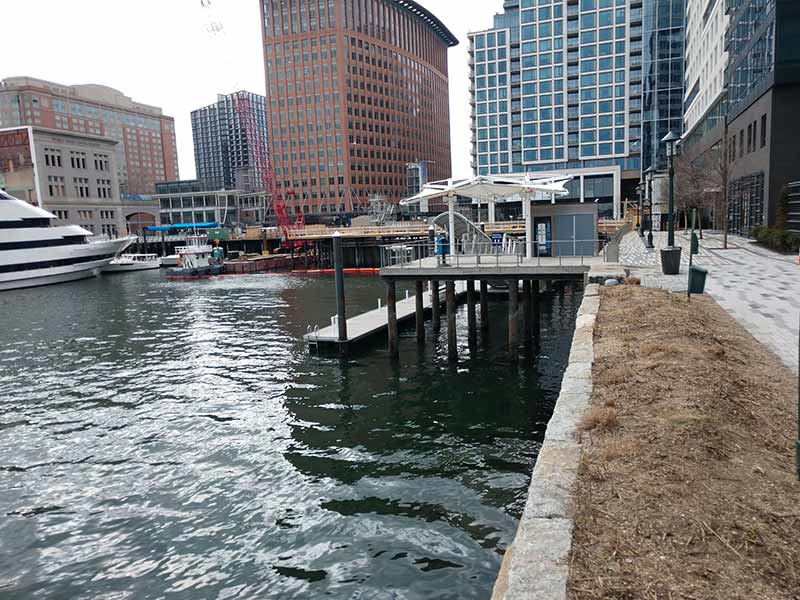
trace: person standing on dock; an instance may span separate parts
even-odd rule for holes
[[[212,252],[212,257],[217,264],[223,264],[225,255],[224,248],[220,244],[219,239],[214,239],[214,246]]]
[[[449,249],[449,240],[447,234],[444,232],[440,232],[437,237],[437,248],[438,264],[442,266],[446,266],[446,259]]]

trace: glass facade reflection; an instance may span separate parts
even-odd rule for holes
[[[642,57],[643,87],[642,140],[642,171],[652,166],[661,171],[667,167],[665,148],[661,141],[671,130],[680,135],[683,129],[685,9],[685,0],[645,0],[643,7],[643,52]]]

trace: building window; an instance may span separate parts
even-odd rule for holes
[[[112,195],[111,190],[111,180],[103,179],[97,179],[97,198],[111,198]]]
[[[101,233],[110,237],[114,238],[118,236],[118,231],[116,225],[112,224],[101,224]]]
[[[70,161],[72,169],[86,169],[86,153],[82,152],[70,152]]]
[[[767,116],[765,113],[761,118],[761,136],[760,147],[763,148],[766,146],[767,140]]]
[[[78,213],[79,219],[84,220],[89,220],[93,219],[93,211],[91,210],[78,210]]]
[[[53,211],[53,213],[56,217],[57,219],[62,220],[67,220],[69,215],[68,211],[66,210],[57,210]]]
[[[46,166],[51,167],[62,167],[62,155],[60,150],[56,149],[49,148],[45,148],[45,162]]]
[[[66,195],[65,187],[64,178],[63,176],[48,176],[48,189],[50,197],[62,197]]]
[[[83,198],[87,198],[90,196],[89,187],[89,178],[73,178],[74,189],[76,197]]]
[[[112,210],[100,210],[100,218],[106,220],[113,220],[114,218],[114,211]]]
[[[109,156],[104,154],[94,154],[94,164],[95,170],[105,172],[109,172]]]

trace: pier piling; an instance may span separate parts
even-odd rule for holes
[[[458,357],[456,327],[456,304],[455,281],[446,281],[446,302],[448,349],[448,358],[452,361],[457,361]]]
[[[396,302],[396,286],[393,280],[386,280],[387,292],[387,297],[386,301],[388,320],[387,324],[388,328],[388,350],[391,358],[397,358],[399,355],[398,339],[399,335]]]
[[[480,317],[481,321],[480,325],[482,336],[489,332],[488,302],[488,282],[484,280],[480,280]]]
[[[540,342],[540,333],[541,329],[540,326],[541,318],[540,305],[541,307],[540,298],[540,280],[534,280],[531,287],[532,297],[532,320],[534,341],[538,349]]]
[[[415,283],[415,308],[416,330],[416,338],[418,343],[424,343],[425,338],[424,317],[425,319],[424,306],[424,296],[423,281],[418,279]]]
[[[531,280],[525,279],[522,283],[522,297],[523,329],[523,343],[526,349],[530,348],[532,337],[532,307],[531,284]]]
[[[338,336],[340,344],[346,344],[348,339],[344,279],[344,267],[342,238],[340,233],[336,232],[333,237],[335,272],[336,302],[337,310]],[[292,265],[294,262],[294,255],[292,258]]]
[[[432,313],[432,321],[433,331],[436,332],[440,331],[441,327],[441,309],[440,292],[439,281],[435,280],[431,280]]]
[[[471,347],[475,345],[477,338],[476,307],[475,284],[474,280],[467,280],[466,284],[467,288],[468,325],[468,339]]]
[[[518,359],[519,314],[518,291],[519,280],[513,279],[507,281],[508,287],[509,301],[508,324],[508,349],[510,357],[514,362]]]

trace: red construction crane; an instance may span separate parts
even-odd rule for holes
[[[272,208],[282,232],[284,240],[288,242],[289,231],[295,229],[302,229],[305,225],[305,215],[300,209],[294,222],[289,215],[286,203],[279,189],[269,155],[265,145],[263,136],[259,134],[257,119],[247,92],[238,92],[234,97],[234,108],[244,129],[246,135],[251,164],[255,168],[257,180],[261,185],[265,193],[269,195]],[[294,196],[293,191],[287,191],[288,196]]]

